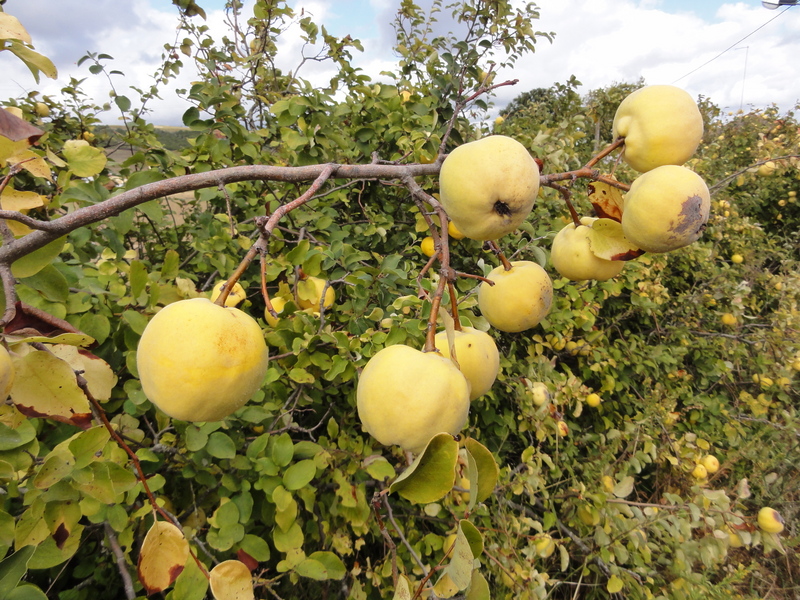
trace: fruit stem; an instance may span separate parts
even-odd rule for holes
[[[486,245],[490,251],[492,251],[498,258],[506,271],[510,271],[513,268],[510,262],[506,257],[495,241],[487,241]]]
[[[431,311],[428,322],[426,334],[426,338],[423,352],[429,352],[436,351],[435,339],[436,329],[441,302],[444,292],[445,286],[448,282],[445,277],[440,277],[436,291],[431,301]]]
[[[261,292],[265,302],[266,308],[274,318],[278,319],[278,314],[275,310],[271,302],[266,284],[266,255],[263,251],[259,253],[260,258]]]
[[[458,305],[455,287],[451,281],[447,282],[448,287],[448,291],[450,296],[451,306],[451,313],[453,320],[454,329],[457,331],[462,331],[462,326],[460,322],[458,311]]]
[[[180,522],[157,504],[156,498],[149,487],[139,459],[135,452],[131,449],[109,421],[103,408],[90,392],[87,381],[83,376],[76,372],[76,380],[77,384],[91,404],[94,413],[108,431],[111,437],[130,457],[137,477],[141,484],[155,513],[161,514],[164,519],[175,525],[182,531]],[[208,572],[194,551],[190,549],[191,555],[206,578],[210,577]]]
[[[550,183],[548,186],[558,191],[562,196],[567,205],[569,211],[574,224],[575,224],[576,228],[581,225],[580,218],[571,201],[571,193],[569,189],[558,184]]]
[[[585,166],[587,168],[591,168],[601,160],[610,154],[615,150],[623,146],[625,141],[624,137],[619,137],[610,144],[605,147],[588,162]]]

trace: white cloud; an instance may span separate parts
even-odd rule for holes
[[[756,2],[703,1],[702,9],[695,10],[697,0],[597,0],[579,3],[567,0],[539,0],[541,19],[533,25],[535,30],[556,32],[555,42],[539,41],[536,53],[517,62],[513,71],[501,72],[499,77],[520,79],[519,85],[499,90],[495,105],[500,108],[519,94],[537,87],[549,87],[574,75],[583,83],[582,93],[618,81],[636,81],[641,75],[650,84],[675,82],[695,96],[702,94],[727,110],[751,105],[761,107],[774,103],[788,111],[800,98],[800,90],[794,85],[800,78],[800,9],[767,12]],[[0,52],[0,67],[6,76],[0,83],[0,97],[15,97],[35,88],[54,95],[73,76],[86,79],[85,90],[101,104],[108,96],[108,84],[101,78],[88,75],[87,64],[79,68],[74,64],[85,51],[105,52],[115,57],[112,67],[124,72],[126,77],[116,79],[122,93],[137,98],[127,87],[149,88],[161,60],[164,44],[175,40],[177,20],[175,11],[166,0],[9,0],[3,8],[21,19],[31,33],[37,49],[55,61],[61,75],[56,83],[45,79],[40,87],[16,58]],[[298,15],[302,9],[336,36],[347,35],[349,27],[369,34],[360,36],[366,52],[355,54],[354,63],[374,78],[394,67],[392,20],[399,0],[370,0],[350,3],[343,0],[302,0],[293,4]],[[193,78],[189,57],[181,57],[188,64],[185,72],[162,92],[163,101],[153,104],[152,120],[158,124],[177,124],[189,104],[177,97],[175,89],[187,87]],[[297,69],[303,51],[312,55],[313,49],[304,48],[296,24],[280,37],[278,67],[285,71]],[[332,62],[307,61],[299,75],[324,86],[334,73]],[[227,33],[222,10],[207,10],[209,31],[218,39]],[[773,17],[778,17],[718,59],[690,74],[693,69],[702,65]]]

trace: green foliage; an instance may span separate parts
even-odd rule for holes
[[[151,201],[69,233],[57,258],[19,276],[19,299],[95,339],[87,352],[109,364],[115,383],[88,358],[77,365],[114,428],[141,463],[142,474],[96,416],[85,430],[73,419],[39,418],[10,403],[0,406],[0,591],[35,597],[31,583],[64,600],[125,594],[120,564],[132,570],[154,515],[141,476],[167,516],[174,516],[205,568],[237,556],[254,562],[257,596],[304,598],[327,594],[350,598],[412,597],[424,580],[441,596],[528,598],[623,595],[630,598],[755,598],[796,585],[798,376],[800,301],[797,119],[771,110],[726,116],[705,101],[706,140],[691,165],[715,187],[714,211],[703,240],[673,254],[642,256],[610,282],[577,284],[556,278],[553,310],[539,328],[518,334],[493,333],[501,352],[501,373],[491,392],[473,403],[463,448],[446,435],[434,443],[446,450],[411,467],[400,449],[381,447],[359,428],[354,391],[359,369],[386,344],[422,345],[431,308],[419,292],[433,293],[436,276],[420,275],[425,259],[417,249],[428,228],[405,188],[370,180],[336,180],[282,220],[267,244],[264,274],[270,296],[287,289],[290,300],[276,327],[264,327],[273,358],[262,390],[232,417],[216,423],[175,422],[156,410],[142,393],[136,370],[136,344],[151,315],[170,302],[207,293],[213,282],[230,277],[259,234],[256,221],[306,191],[299,183],[252,179]],[[300,166],[319,163],[432,162],[441,149],[482,134],[462,115],[447,138],[448,122],[459,105],[485,117],[486,98],[470,96],[489,83],[495,61],[511,64],[545,34],[533,30],[537,11],[501,2],[434,3],[429,13],[404,0],[396,19],[398,70],[374,82],[349,63],[360,42],[334,36],[283,1],[259,0],[238,31],[223,41],[212,39],[195,2],[179,0],[182,36],[160,70],[165,83],[191,59],[201,75],[184,94],[192,105],[183,116],[187,143],[173,146],[146,120],[146,104],[159,90],[116,91],[112,104],[96,105],[73,79],[58,98],[31,95],[8,103],[47,133],[33,153],[46,160],[52,179],[22,169],[6,187],[48,199],[26,211],[42,221],[113,198],[128,189],[178,176],[244,165]],[[643,83],[611,85],[580,99],[574,77],[563,84],[521,95],[496,131],[519,139],[554,172],[579,168],[608,137],[616,103]],[[559,196],[546,189],[521,231],[501,241],[509,255],[546,264],[548,243],[568,215]],[[336,72],[322,88],[275,67],[281,35],[294,20]],[[330,280],[338,298],[322,315],[302,310],[295,291],[301,273]],[[32,365],[58,346],[86,346],[85,337],[43,339],[5,336],[13,353]],[[451,243],[454,269],[475,274],[488,273],[496,259],[467,239]],[[207,579],[191,559],[166,598],[203,598]],[[242,308],[261,320],[265,307],[258,268],[251,266],[240,280],[249,295]],[[473,279],[457,279],[461,322],[480,327]],[[780,538],[759,533],[754,515],[765,504],[782,512],[788,533]],[[109,54],[85,57],[91,76],[117,77]],[[697,460],[715,454],[723,467],[704,481],[690,475]],[[537,406],[522,378],[546,383],[553,400]],[[112,109],[124,117],[124,130],[99,127],[102,115]],[[755,164],[780,155],[774,175],[759,177]],[[129,151],[106,162],[102,151],[120,141]],[[573,199],[583,215],[591,209],[579,184]],[[436,20],[452,17],[453,32],[442,36]],[[594,391],[604,399],[596,409],[584,401]],[[436,191],[435,179],[419,179],[425,190]],[[35,109],[42,100],[51,111],[43,118]],[[723,313],[735,315],[736,325],[722,324]]]

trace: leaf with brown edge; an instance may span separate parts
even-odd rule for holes
[[[13,334],[17,336],[41,336],[52,337],[64,333],[83,334],[68,322],[27,304],[18,301],[15,305],[15,315],[4,328],[5,334]],[[71,343],[65,341],[59,343]]]
[[[642,255],[644,251],[632,245],[623,234],[621,223],[611,219],[601,218],[592,222],[588,236],[591,251],[596,256],[607,260],[622,261],[632,260]]]
[[[258,561],[244,550],[240,548],[237,551],[237,556],[238,560],[245,564],[251,572],[255,570],[258,566]]]
[[[147,596],[164,590],[169,587],[183,570],[189,555],[189,544],[180,529],[173,524],[165,521],[155,521],[145,537],[140,552],[137,569],[139,579],[145,588]]]
[[[34,144],[44,133],[44,131],[32,125],[26,121],[12,114],[6,110],[0,110],[0,135],[1,135],[15,142],[25,140],[30,144]]]
[[[622,190],[600,181],[595,181],[589,184],[589,199],[593,206],[597,216],[601,218],[611,219],[620,223],[622,217],[624,202]],[[605,177],[613,179],[610,175]]]
[[[243,562],[236,560],[227,560],[216,565],[210,572],[210,585],[213,596],[217,600],[255,600],[251,571]]]
[[[87,430],[91,425],[92,416],[88,399],[78,385],[74,371],[67,362],[46,351],[37,350],[22,356],[12,356],[15,373],[15,379],[10,393],[12,401],[20,412],[30,417],[47,418],[77,426]]]

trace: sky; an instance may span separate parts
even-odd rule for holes
[[[500,88],[494,102],[493,114],[522,92],[567,81],[572,74],[582,83],[581,94],[617,82],[634,82],[642,76],[647,84],[675,84],[697,97],[703,95],[727,111],[765,107],[775,103],[784,112],[795,107],[800,97],[800,7],[766,10],[759,0],[537,0],[540,16],[533,29],[555,33],[554,42],[538,41],[535,53],[518,61],[513,70],[499,71],[497,80],[519,79],[517,86]],[[104,79],[89,75],[87,62],[78,68],[78,59],[88,51],[113,55],[112,67],[126,74],[115,78],[118,93],[137,98],[128,86],[148,89],[161,59],[164,44],[176,40],[176,14],[170,0],[6,0],[4,11],[19,18],[31,35],[35,49],[52,59],[60,71],[58,81],[43,79],[39,86],[16,58],[8,52],[0,53],[0,99],[19,97],[36,88],[55,97],[70,78],[85,79],[84,89],[100,104],[108,98],[109,85]],[[310,14],[332,34],[341,37],[348,34],[363,41],[365,53],[356,53],[354,64],[379,81],[381,70],[392,70],[394,64],[392,20],[400,0],[290,0],[290,6]],[[152,105],[150,119],[157,125],[178,125],[189,104],[174,91],[191,83],[191,72],[187,72]],[[298,64],[302,45],[296,32],[291,30],[280,41],[279,67],[291,70]],[[207,26],[218,35],[225,34],[223,0],[196,0],[207,11]],[[331,73],[327,64],[308,63],[300,74],[311,81],[326,82]],[[103,119],[112,124],[116,115],[106,115]]]

